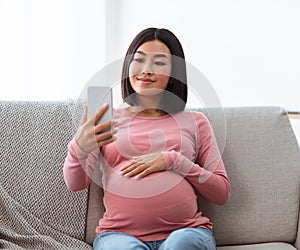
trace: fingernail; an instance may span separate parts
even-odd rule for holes
[[[108,105],[108,103],[104,103],[102,107],[107,107]]]

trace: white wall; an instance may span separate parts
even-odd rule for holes
[[[174,32],[182,42],[186,55],[186,60],[202,72],[208,79],[216,91],[222,104],[226,106],[239,105],[279,105],[294,110],[300,110],[300,95],[299,91],[300,79],[300,1],[296,0],[191,0],[174,0],[170,1],[154,0],[150,1],[144,0],[113,0],[120,3],[120,10],[118,10],[119,25],[117,29],[119,39],[111,43],[109,49],[111,61],[124,55],[131,40],[139,31],[147,27],[162,27],[167,28]]]
[[[0,99],[58,99],[77,98],[82,88],[96,72],[107,64],[124,56],[130,42],[139,31],[147,27],[164,27],[174,32],[182,42],[186,55],[186,60],[202,72],[208,79],[214,88],[223,106],[242,105],[278,105],[294,110],[300,110],[300,106],[298,86],[300,82],[300,0],[175,0],[170,1],[156,0],[27,0],[0,0],[0,80],[1,86]]]
[[[0,0],[0,80],[1,86],[0,99],[17,100],[55,100],[73,98],[77,98],[83,86],[95,72],[104,66],[105,58],[105,0],[91,0],[84,1],[76,0]]]

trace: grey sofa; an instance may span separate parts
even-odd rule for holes
[[[68,190],[63,180],[62,168],[67,151],[67,145],[76,131],[82,110],[82,105],[73,100],[50,102],[0,102],[0,244],[0,248],[13,249],[91,249],[91,244],[95,235],[94,230],[104,210],[101,200],[102,190],[92,182],[90,189],[75,193]],[[199,196],[199,208],[214,222],[214,231],[219,250],[286,249],[300,249],[299,213],[300,181],[300,151],[285,111],[279,107],[233,107],[224,109],[226,121],[226,138],[218,129],[218,112],[211,110],[208,118],[214,120],[216,137],[218,141],[225,139],[223,157],[232,186],[231,200],[224,206],[210,205]]]

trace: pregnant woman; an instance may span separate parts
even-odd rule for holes
[[[95,125],[108,108],[107,104],[101,107],[93,119],[87,120],[87,107],[85,107],[81,125],[74,138],[70,141],[63,171],[66,184],[74,192],[88,187],[95,168],[99,168],[102,175],[102,185],[104,192],[103,202],[106,210],[96,229],[97,236],[94,241],[93,249],[118,250],[157,249],[161,250],[170,249],[175,250],[216,249],[212,222],[198,210],[196,192],[210,202],[221,205],[228,201],[230,194],[230,183],[209,121],[202,113],[185,111],[187,96],[187,77],[184,53],[180,42],[172,32],[166,29],[149,28],[140,32],[133,40],[128,49],[123,65],[121,84],[123,101],[128,105],[124,108],[114,109],[114,120]]]

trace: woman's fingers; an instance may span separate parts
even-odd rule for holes
[[[108,109],[109,106],[106,102],[104,105],[103,104],[101,108],[100,108],[92,119],[92,120],[94,123],[95,124],[96,124]]]
[[[95,134],[97,134],[104,131],[108,131],[112,130],[113,125],[117,124],[116,123],[116,121],[115,120],[111,120],[103,123],[101,123],[95,126]]]
[[[109,106],[106,102],[105,104],[101,106],[95,115],[88,120],[87,121],[90,125],[94,125],[94,127],[103,115],[108,109]]]
[[[97,143],[99,143],[99,142],[108,140],[113,137],[114,137],[114,136],[117,132],[117,130],[115,129],[113,130],[112,130],[108,132],[97,134],[95,135]]]
[[[120,169],[122,175],[129,177],[142,178],[152,173],[166,170],[164,159],[161,153],[157,152],[158,153],[154,153],[143,155],[138,157],[134,157],[130,163],[124,167]]]
[[[116,124],[116,121],[110,121],[102,123],[95,125],[95,124],[102,116],[106,112],[108,108],[108,104],[104,104],[99,110],[94,117],[88,120],[88,109],[87,105],[84,105],[84,110],[83,115],[81,121],[81,125],[78,130],[75,138],[80,148],[84,151],[88,153],[92,152],[95,148],[104,146],[116,140],[116,138],[114,135],[117,131],[116,129],[112,129],[113,125]]]
[[[124,167],[120,170],[122,175],[126,175],[127,177],[127,174],[131,172],[136,169],[137,169],[138,166],[142,164],[135,162],[133,162]]]
[[[129,166],[124,170],[120,173],[123,175],[128,177],[132,177],[137,175],[144,171],[146,171],[144,170],[150,167],[147,164],[135,163]]]
[[[97,144],[99,148],[111,143],[115,141],[116,139],[116,137],[112,137],[106,140],[103,140],[99,142],[97,142]]]
[[[153,172],[151,168],[146,168],[146,169],[136,176],[135,178],[138,179],[145,177]],[[160,171],[162,171],[161,169]]]

